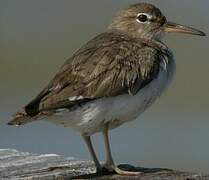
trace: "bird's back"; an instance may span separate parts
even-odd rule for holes
[[[160,42],[153,40],[134,39],[124,34],[117,32],[111,32],[106,32],[99,35],[90,41],[80,49],[62,66],[60,70],[46,88],[32,101],[24,107],[23,111],[17,113],[9,124],[23,124],[29,122],[42,116],[46,116],[51,115],[60,109],[66,108],[70,110],[80,106],[81,105],[95,100],[107,97],[112,97],[125,94],[131,95],[135,95],[156,78],[158,77],[161,63],[168,64],[167,60],[163,62],[163,59],[172,59],[172,56],[169,50]]]

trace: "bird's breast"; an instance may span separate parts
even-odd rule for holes
[[[160,69],[157,77],[154,79],[147,85],[142,89],[135,95],[134,96],[130,95],[122,95],[114,98],[113,103],[111,109],[108,114],[108,118],[106,119],[112,119],[112,125],[113,129],[116,126],[128,121],[135,119],[151,105],[152,105],[159,96],[165,91],[172,80],[175,72],[175,61],[172,59],[162,59],[161,63],[160,64]],[[113,120],[114,118],[115,116],[115,121]]]

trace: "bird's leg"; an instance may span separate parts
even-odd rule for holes
[[[91,137],[89,136],[83,136],[85,142],[87,146],[91,156],[94,162],[96,167],[96,171],[97,173],[102,171],[102,168],[97,157],[95,152],[91,141]]]
[[[114,163],[112,156],[111,151],[109,140],[108,133],[108,124],[106,124],[103,130],[104,143],[105,147],[106,159],[105,165],[104,165],[107,169],[108,167],[110,168],[111,166],[115,166]]]
[[[110,145],[109,141],[108,132],[108,124],[106,124],[104,129],[103,130],[104,141],[106,156],[106,163],[104,165],[104,169],[105,167],[108,171],[113,172],[115,171],[117,174],[131,176],[136,176],[141,174],[141,172],[131,172],[122,170],[117,167],[114,163],[111,153]]]

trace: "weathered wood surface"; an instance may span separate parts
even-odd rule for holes
[[[145,168],[133,167],[129,165],[120,165],[121,168],[128,170],[137,171],[141,171],[143,172],[140,176],[136,177],[126,177],[113,174],[94,174],[95,170],[92,162],[87,161],[83,161],[73,158],[69,158],[61,156],[54,154],[50,154],[42,155],[27,153],[19,152],[15,150],[0,150],[0,180],[12,179],[13,180],[28,180],[26,179],[35,180],[57,180],[80,179],[87,179],[110,180],[123,180],[130,179],[151,180],[209,180],[209,176],[193,173],[182,172],[165,169],[155,168],[151,169]]]

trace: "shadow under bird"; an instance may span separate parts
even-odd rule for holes
[[[166,89],[173,77],[175,70],[175,61],[171,51],[161,40],[165,33],[169,33],[173,32],[204,36],[206,35],[199,30],[174,23],[168,21],[158,8],[150,4],[144,3],[138,3],[121,10],[113,19],[112,22],[105,31],[88,42],[77,51],[72,57],[68,59],[48,85],[41,91],[39,95],[28,104],[20,111],[13,115],[9,125],[22,125],[36,120],[45,119],[56,124],[71,128],[80,133],[83,138],[94,161],[98,173],[105,169],[105,170],[123,175],[137,175],[142,172],[132,172],[119,169],[114,162],[111,153],[108,135],[108,131],[130,121],[134,120],[152,104]],[[101,165],[92,146],[91,139],[91,135],[102,131],[104,138],[106,156],[106,163]]]

